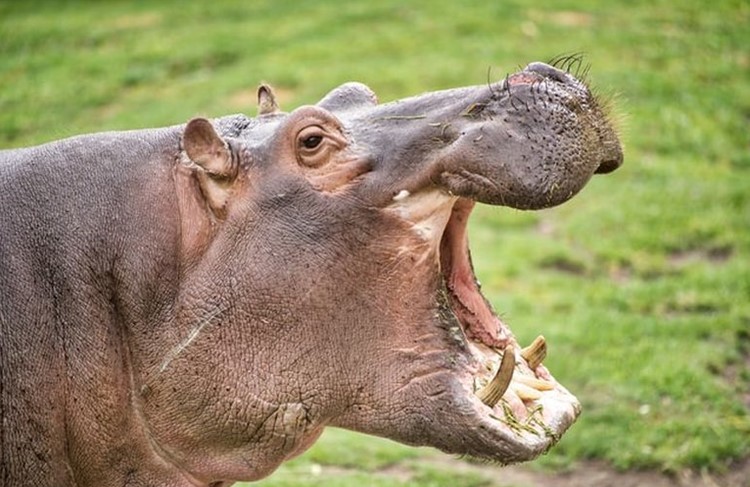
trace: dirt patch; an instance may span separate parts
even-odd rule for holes
[[[125,15],[121,15],[115,18],[110,23],[111,28],[115,30],[142,29],[151,28],[162,23],[162,15],[155,12],[146,12],[148,13]]]
[[[555,235],[557,229],[555,225],[551,220],[545,219],[540,219],[535,229],[538,234],[545,237],[551,237]]]
[[[703,249],[681,250],[672,252],[669,256],[668,260],[671,267],[680,269],[690,264],[700,261],[705,261],[717,265],[725,262],[733,255],[733,250],[731,246],[721,246],[719,247],[712,247]]]
[[[723,370],[719,371],[720,374],[727,383],[737,388],[737,391],[746,408],[750,411],[750,318],[744,318],[746,328],[740,329],[736,335],[737,350],[739,355],[739,358],[730,362]]]
[[[576,276],[584,276],[588,273],[585,264],[565,256],[554,256],[542,260],[538,265],[543,269],[547,269],[557,271],[559,272]]]
[[[568,27],[587,27],[592,25],[594,19],[592,15],[583,12],[569,11],[561,11],[557,12],[553,12],[549,14],[549,18],[553,24]]]
[[[598,461],[580,462],[574,469],[561,473],[538,471],[527,465],[514,465],[506,467],[473,463],[461,459],[442,456],[429,458],[421,458],[412,463],[407,462],[388,466],[371,472],[372,475],[409,485],[425,467],[454,477],[464,475],[472,478],[472,485],[476,485],[477,479],[485,487],[750,487],[750,459],[734,464],[721,474],[688,470],[673,475],[650,470],[639,470],[617,471],[604,462]],[[363,471],[335,465],[325,465],[313,464],[309,473],[314,476],[329,477],[346,476]]]
[[[624,471],[616,471],[603,461],[592,461],[579,463],[574,469],[563,473],[538,472],[527,465],[518,465],[505,467],[473,463],[456,458],[439,456],[431,458],[422,458],[412,463],[402,463],[385,467],[372,472],[372,475],[389,478],[407,485],[415,479],[424,467],[453,476],[470,475],[475,482],[478,477],[483,486],[490,487],[750,487],[750,459],[735,464],[728,468],[726,473],[718,474],[705,472],[687,471],[672,475],[655,471],[638,470]],[[310,473],[315,476],[333,477],[350,475],[361,470],[337,466],[325,466],[314,464]]]
[[[504,467],[471,464],[457,459],[436,459],[433,466],[456,472],[477,473],[487,478],[488,486],[497,487],[750,487],[750,460],[736,464],[724,474],[710,474],[706,472],[687,471],[674,475],[651,471],[630,471],[620,472],[613,469],[604,462],[585,462],[568,472],[557,474],[535,471],[524,465]]]
[[[560,26],[576,28],[589,27],[596,21],[595,17],[589,13],[578,11],[549,11],[531,10],[529,13],[529,18],[536,23],[549,23]]]

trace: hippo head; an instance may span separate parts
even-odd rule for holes
[[[320,103],[283,114],[267,85],[259,88],[260,114],[231,136],[222,133],[221,123],[196,118],[187,125],[182,138],[183,158],[175,179],[180,199],[186,269],[173,346],[147,375],[143,409],[154,443],[197,478],[251,479],[264,476],[284,460],[308,448],[327,424],[505,464],[534,458],[555,443],[579,415],[580,404],[542,365],[547,348],[542,337],[524,349],[482,295],[473,271],[467,238],[467,221],[476,202],[529,210],[559,205],[577,193],[595,173],[611,172],[623,162],[620,144],[600,105],[585,84],[568,72],[537,62],[497,83],[430,93],[381,105],[368,87],[352,82],[331,91]]]

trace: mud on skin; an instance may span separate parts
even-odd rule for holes
[[[482,295],[474,275],[466,228],[476,202],[532,210],[560,204],[579,192],[593,174],[611,172],[623,162],[616,133],[588,87],[565,70],[535,62],[497,83],[435,92],[384,104],[362,83],[338,86],[317,104],[282,113],[269,86],[259,88],[259,114],[254,118],[237,115],[160,129],[85,135],[30,148],[0,152],[0,258],[1,474],[5,485],[94,486],[222,486],[267,476],[282,462],[306,450],[328,424],[506,464],[529,460],[553,446],[581,411],[577,401],[543,365],[547,345],[542,338],[523,348]]]

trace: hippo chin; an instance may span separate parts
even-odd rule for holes
[[[532,459],[553,445],[580,414],[579,402],[541,365],[547,350],[543,337],[523,349],[482,295],[471,265],[466,225],[475,202],[530,210],[558,205],[576,194],[595,173],[611,172],[623,162],[617,136],[588,88],[569,73],[537,62],[499,83],[436,92],[381,105],[367,86],[348,82],[316,104],[282,114],[269,87],[259,88],[260,113],[254,119],[239,115],[168,128],[81,136],[32,148],[0,152],[0,371],[2,477],[8,485],[101,486],[108,485],[223,486],[268,475],[283,461],[306,450],[328,424],[506,464]]]

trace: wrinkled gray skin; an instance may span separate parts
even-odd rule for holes
[[[30,148],[0,152],[0,416],[1,486],[219,486],[262,477],[312,444],[327,424],[506,463],[531,459],[549,447],[576,417],[578,410],[550,419],[552,434],[523,438],[489,416],[494,411],[477,400],[467,386],[478,368],[474,342],[501,349],[514,342],[500,324],[468,325],[449,296],[452,288],[441,273],[438,244],[453,206],[470,209],[472,201],[534,210],[559,204],[578,192],[595,172],[610,172],[623,161],[617,138],[586,87],[570,75],[543,64],[535,64],[497,84],[436,92],[379,106],[368,88],[352,82],[333,91],[315,107],[303,107],[288,114],[277,111],[271,93],[261,90],[262,114],[254,119],[236,116],[161,129],[87,135]]]

